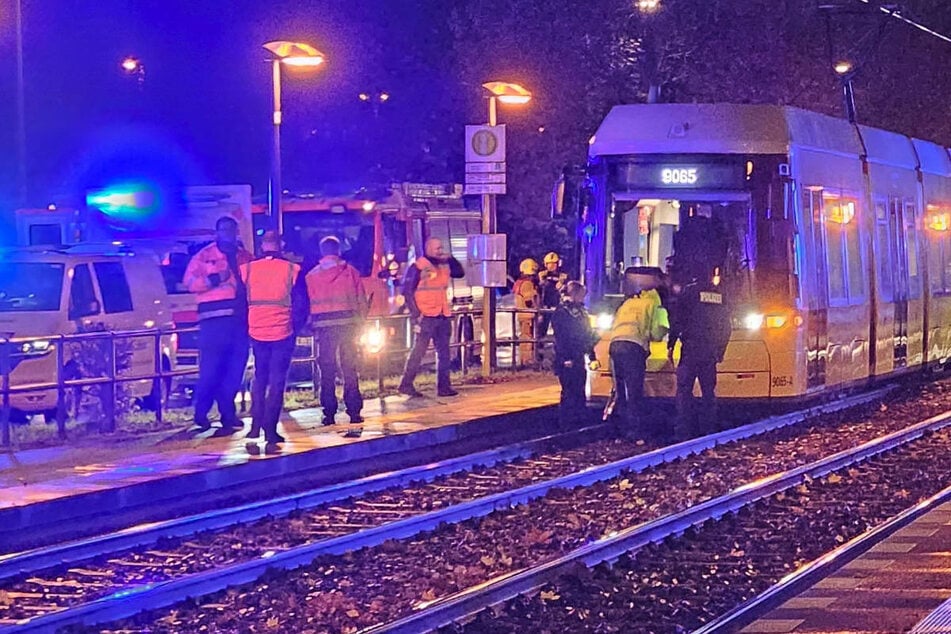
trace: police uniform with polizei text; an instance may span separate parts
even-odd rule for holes
[[[223,432],[234,431],[242,426],[235,409],[235,398],[241,386],[248,357],[248,330],[246,293],[238,267],[251,261],[251,255],[237,244],[224,250],[216,243],[211,243],[195,254],[186,268],[184,283],[188,290],[196,295],[199,321],[199,377],[195,392],[194,413],[196,425],[203,428],[209,428],[208,415],[213,403],[217,402]]]
[[[730,308],[722,287],[706,279],[688,283],[682,290],[670,315],[671,327],[668,345],[671,351],[677,340],[681,340],[681,356],[677,372],[677,405],[678,413],[677,430],[679,435],[713,432],[717,424],[715,396],[717,362],[722,361],[732,329]],[[693,388],[695,381],[699,381],[701,393],[701,408],[699,412],[694,412]]]
[[[285,440],[277,433],[277,425],[280,419],[287,376],[294,349],[295,337],[294,309],[292,305],[299,298],[293,291],[300,272],[300,265],[284,260],[278,252],[266,251],[263,257],[241,266],[241,275],[247,289],[249,334],[254,357],[254,376],[252,384],[252,426],[249,438],[256,438],[263,428],[267,443],[276,443]]]
[[[363,422],[361,414],[363,399],[359,388],[357,339],[360,326],[363,322],[366,312],[366,298],[359,272],[337,255],[325,255],[305,277],[310,304],[310,320],[319,346],[318,365],[320,372],[320,402],[323,412],[325,425],[333,425],[338,406],[335,382],[339,357],[339,365],[344,384],[343,398],[351,423]]]

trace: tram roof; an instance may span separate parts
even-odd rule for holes
[[[644,154],[788,154],[792,149],[804,148],[857,157],[864,155],[871,161],[914,169],[920,164],[923,171],[944,174],[951,168],[947,149],[942,146],[878,129],[854,125],[843,119],[787,106],[742,104],[639,104],[613,107],[590,142],[589,157]]]

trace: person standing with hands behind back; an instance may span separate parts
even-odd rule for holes
[[[399,392],[410,397],[421,396],[413,384],[430,339],[436,349],[437,367],[437,396],[454,396],[458,393],[450,386],[450,362],[451,312],[447,292],[451,279],[465,277],[463,266],[445,250],[441,241],[431,237],[425,242],[424,256],[419,258],[407,270],[404,281],[404,296],[413,321],[416,338],[413,348],[407,360],[399,387]]]
[[[597,369],[598,363],[595,356],[594,347],[598,339],[591,326],[590,319],[583,302],[587,292],[585,287],[579,282],[571,281],[566,284],[564,299],[552,315],[555,341],[555,359],[554,368],[561,385],[560,414],[562,424],[575,423],[583,423],[587,417],[585,388],[586,372],[584,358],[587,353],[592,369]]]

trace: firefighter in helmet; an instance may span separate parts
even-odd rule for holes
[[[539,286],[540,307],[553,310],[559,306],[569,280],[567,273],[561,269],[561,259],[558,253],[552,251],[546,254],[543,259],[544,269],[538,274]],[[551,321],[551,311],[539,315],[538,325],[539,338],[547,335]]]
[[[516,310],[534,310],[539,307],[538,276],[539,266],[533,258],[525,258],[519,264],[520,275],[513,287]],[[519,312],[515,315],[518,326],[518,339],[523,340],[531,340],[534,336],[534,325],[536,318],[536,312]],[[523,365],[535,365],[535,345],[529,341],[523,341],[519,346],[519,362]]]

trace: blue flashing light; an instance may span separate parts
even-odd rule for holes
[[[144,183],[124,183],[101,190],[88,192],[86,199],[87,205],[96,209],[108,216],[125,221],[145,220],[154,215],[160,208],[160,196],[158,190],[155,186]]]

